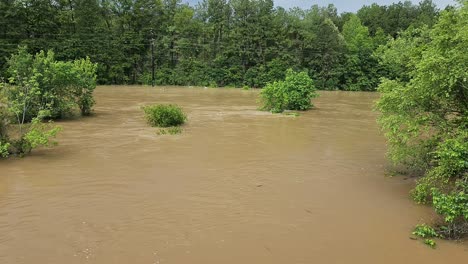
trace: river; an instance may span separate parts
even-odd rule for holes
[[[468,263],[468,247],[467,243],[439,241],[435,250],[409,238],[415,224],[435,220],[430,208],[414,204],[408,194],[414,183],[412,179],[386,176],[387,161],[385,141],[375,121],[377,114],[372,111],[372,104],[378,97],[377,93],[324,92],[314,101],[316,108],[297,117],[271,114],[257,110],[257,91],[245,91],[238,89],[216,89],[161,87],[104,86],[97,88],[95,113],[93,117],[58,122],[64,129],[58,138],[59,145],[52,149],[35,150],[30,156],[0,161],[0,264],[66,264],[85,263],[107,264],[124,263],[146,264],[181,263],[252,263],[257,264],[366,263]],[[185,109],[189,119],[181,135],[156,135],[156,129],[146,125],[140,107],[152,103],[177,103]]]

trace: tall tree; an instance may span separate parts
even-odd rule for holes
[[[358,16],[352,15],[346,23],[344,24],[342,33],[346,43],[346,55],[345,53],[346,61],[344,67],[343,75],[344,79],[343,83],[345,90],[374,90],[378,82],[377,74],[376,70],[378,65],[377,60],[372,55],[374,48],[373,41],[369,34],[368,28],[362,25]]]

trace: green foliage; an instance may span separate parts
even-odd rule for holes
[[[213,81],[211,81],[210,83],[209,81],[208,87],[213,88],[214,88],[218,87],[217,83]]]
[[[421,57],[423,49],[430,41],[429,32],[428,27],[416,28],[412,28],[412,27],[401,33],[398,39],[391,39],[385,44],[377,48],[374,53],[378,58],[383,71],[385,72],[384,76],[390,79],[399,79],[407,82],[411,77],[410,75],[415,66],[415,64]]]
[[[417,225],[412,233],[414,235],[418,236],[422,238],[429,238],[438,237],[438,235],[436,231],[431,227],[425,224],[419,224],[421,225]]]
[[[375,3],[371,5],[362,7],[357,13],[359,17],[368,28],[373,36],[380,28],[388,35],[395,37],[402,31],[411,26],[417,26],[426,25],[431,26],[436,21],[439,12],[435,5],[431,0],[425,0],[418,3],[420,5],[414,5],[409,1],[402,1],[388,5],[383,5],[381,6]]]
[[[456,184],[456,188],[449,193],[445,194],[436,188],[432,188],[433,205],[436,212],[444,217],[445,222],[450,224],[455,223],[459,223],[468,221],[468,182],[460,180],[458,180]]]
[[[286,73],[286,77],[284,81],[277,81],[269,84],[260,92],[260,99],[262,103],[262,109],[268,111],[275,113],[280,113],[286,110],[309,110],[312,106],[311,99],[318,96],[313,82],[306,72],[295,72],[290,68]]]
[[[0,157],[5,158],[9,156],[9,150],[8,152],[10,145],[10,143],[6,142],[2,142],[0,139]]]
[[[424,243],[432,248],[436,248],[436,242],[432,239],[430,238],[434,238],[441,237],[434,228],[425,224],[419,224],[421,225],[417,225],[412,233],[412,234],[422,238],[424,238]]]
[[[91,114],[93,106],[95,102],[93,96],[93,92],[96,86],[96,80],[97,64],[92,63],[88,57],[85,59],[80,59],[73,61],[73,69],[75,74],[73,82],[68,84],[74,88],[74,92],[75,100],[83,116],[86,116]]]
[[[56,142],[51,141],[51,138],[55,138],[59,131],[61,131],[61,127],[54,126],[52,122],[44,123],[42,121],[38,116],[32,120],[28,132],[24,136],[25,141],[29,143],[31,150],[40,146],[51,146],[56,144]]]
[[[434,249],[435,247],[436,249],[436,242],[434,240],[430,239],[425,239],[424,241],[424,245],[425,244]]]
[[[185,114],[179,106],[171,104],[166,105],[161,104],[157,105],[152,105],[143,107],[143,108],[147,122],[152,126],[163,127],[170,127],[182,125],[187,119]]]
[[[367,47],[370,39],[373,49],[385,42],[388,36],[398,38],[398,33],[412,27],[432,26],[436,20],[439,12],[430,0],[423,1],[418,5],[405,2],[388,5],[363,6],[352,18],[349,13],[339,14],[333,5],[322,7],[314,5],[307,9],[296,8],[288,10],[275,6],[273,0],[204,0],[194,7],[179,0],[72,0],[68,1],[8,0],[0,2],[0,77],[6,77],[6,57],[13,53],[18,45],[27,45],[29,53],[34,54],[42,50],[54,50],[56,58],[62,62],[88,57],[96,64],[97,82],[109,84],[150,84],[153,60],[156,67],[156,83],[163,85],[191,85],[221,87],[246,85],[257,88],[263,87],[269,82],[284,80],[287,68],[307,69],[319,89],[374,90],[378,80],[383,75]],[[54,99],[53,103],[65,108],[58,115],[70,108]],[[350,50],[351,46],[359,47],[359,52]],[[348,32],[356,32],[355,38]],[[83,114],[89,114],[86,106]],[[154,57],[151,51],[154,42]],[[357,18],[362,22],[356,24]],[[84,105],[91,102],[85,100]]]
[[[334,23],[330,18],[325,18],[318,26],[316,34],[321,37],[315,37],[312,46],[317,48],[312,48],[312,55],[307,59],[311,60],[304,66],[311,69],[310,75],[316,80],[316,85],[319,89],[326,90],[338,90],[340,87],[340,80],[342,76],[343,68],[343,63],[346,46],[345,40]]]
[[[41,117],[37,117],[32,120],[26,133],[22,135],[19,141],[15,142],[16,154],[23,155],[29,153],[33,149],[40,147],[40,146],[49,147],[57,144],[56,142],[51,140],[61,131],[61,127],[54,126],[52,121],[46,122],[48,123],[43,123]]]
[[[402,37],[383,48],[381,59],[384,65],[391,66],[388,79],[384,79],[378,89],[382,95],[376,106],[382,114],[378,120],[384,131],[389,143],[389,156],[393,162],[407,165],[419,170],[422,175],[412,193],[414,199],[421,203],[430,203],[438,214],[443,216],[445,224],[452,230],[467,234],[467,220],[468,203],[466,183],[468,179],[468,74],[466,67],[468,44],[468,5],[464,1],[460,9],[452,9],[442,13],[439,20],[432,29],[426,28],[406,32]]]
[[[97,65],[90,62],[89,58],[77,60],[69,62],[56,61],[52,51],[45,52],[41,51],[34,56],[28,53],[25,47],[20,47],[17,53],[12,55],[8,62],[8,66],[9,82],[11,85],[7,91],[8,101],[12,112],[16,115],[18,123],[22,123],[29,122],[43,110],[49,110],[51,119],[62,118],[73,113],[75,106],[81,110],[82,115],[89,115],[94,102],[92,95],[93,91],[96,86],[96,75]]]
[[[159,135],[164,135],[168,134],[172,135],[181,134],[182,132],[182,128],[178,126],[173,126],[175,127],[161,128],[157,131],[158,136]]]
[[[56,61],[52,51],[46,52],[41,51],[35,55],[28,54],[26,47],[20,47],[17,53],[13,54],[8,61],[8,83],[1,83],[0,100],[0,134],[1,156],[6,156],[10,154],[17,154],[21,156],[28,153],[33,149],[42,146],[50,146],[56,144],[52,140],[61,129],[50,122],[44,123],[44,119],[62,118],[72,113],[75,108],[80,109],[82,115],[89,115],[94,102],[92,94],[96,84],[96,77],[97,65],[90,62],[89,58],[68,62]],[[9,120],[14,120],[16,124],[9,125]],[[19,131],[13,133],[8,134],[16,129]]]
[[[377,74],[378,65],[377,60],[372,55],[374,48],[373,41],[368,32],[368,28],[362,25],[360,19],[355,15],[351,15],[349,20],[343,25],[343,36],[346,42],[346,50],[347,48],[343,76],[345,80],[344,85],[344,90],[359,91],[371,91],[375,89],[378,82]]]

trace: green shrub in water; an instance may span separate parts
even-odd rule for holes
[[[162,104],[157,105],[152,105],[144,107],[143,108],[147,122],[152,126],[159,127],[171,127],[178,126],[184,124],[187,118],[184,112],[179,106],[171,104],[166,105]]]
[[[306,72],[295,72],[290,68],[286,73],[286,77],[284,81],[278,81],[267,84],[260,94],[260,100],[262,103],[261,109],[275,113],[280,113],[286,110],[306,110],[312,107],[311,99],[318,96],[313,81]]]

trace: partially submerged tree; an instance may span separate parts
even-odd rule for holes
[[[306,72],[295,72],[290,68],[286,73],[286,77],[284,81],[277,81],[267,84],[260,94],[260,100],[262,104],[262,109],[276,113],[280,113],[286,110],[307,110],[313,107],[310,99],[317,97],[316,89],[312,80],[307,74]]]
[[[358,90],[370,91],[374,90],[378,83],[378,64],[376,59],[372,55],[374,48],[374,44],[372,39],[369,34],[368,28],[362,25],[358,16],[351,14],[349,20],[344,23],[343,30],[343,36],[346,42],[346,49],[343,75],[344,81],[344,90],[360,91]]]

